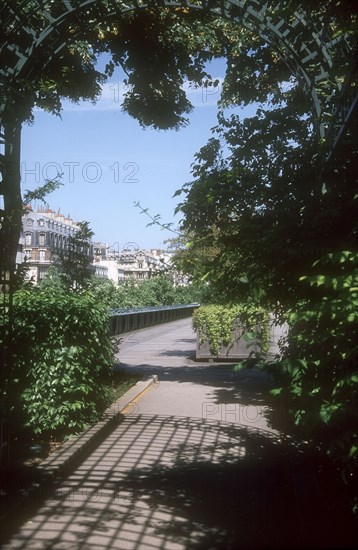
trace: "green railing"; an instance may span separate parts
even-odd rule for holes
[[[192,316],[193,310],[200,306],[197,302],[192,304],[181,304],[170,306],[158,306],[139,308],[121,308],[111,310],[110,323],[110,333],[112,336],[156,325],[173,321]]]

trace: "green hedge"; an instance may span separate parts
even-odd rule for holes
[[[217,356],[222,345],[229,346],[233,343],[233,331],[236,319],[239,319],[245,331],[245,337],[248,341],[251,339],[256,339],[258,335],[256,327],[260,327],[260,332],[259,339],[263,353],[267,352],[269,340],[269,316],[267,311],[263,308],[256,306],[245,304],[239,304],[235,305],[211,305],[203,306],[194,311],[193,318],[193,326],[195,331],[199,331],[201,344],[208,340],[210,345],[210,351],[213,356]]]
[[[91,293],[81,294],[70,293],[59,286],[45,286],[17,291],[14,296],[14,334],[13,338],[14,360],[9,386],[9,397],[16,405],[16,412],[20,411],[20,422],[37,434],[44,434],[56,437],[76,433],[99,418],[101,408],[105,398],[105,382],[108,382],[113,362],[112,344],[109,335],[109,321],[107,307],[95,302]]]

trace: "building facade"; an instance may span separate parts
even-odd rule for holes
[[[18,260],[27,267],[26,279],[37,283],[45,277],[51,265],[57,265],[60,259],[69,249],[69,240],[79,229],[79,224],[69,217],[49,209],[45,209],[35,212],[29,205],[22,220],[22,232],[20,238]],[[118,245],[117,251],[107,244],[96,242],[88,242],[88,246],[85,252],[92,260],[93,275],[105,280],[112,280],[117,286],[127,279],[133,279],[139,282],[148,280],[159,273],[163,273],[172,269],[170,262],[171,258],[170,254],[160,249],[144,250],[134,246],[120,250]]]
[[[69,217],[65,217],[63,214],[57,213],[49,209],[35,212],[28,206],[22,220],[22,232],[20,240],[22,246],[21,261],[28,267],[26,278],[36,283],[44,278],[50,266],[58,263],[60,256],[68,251],[69,245],[69,238],[77,232],[79,228],[77,223]],[[91,258],[93,258],[93,243],[89,242],[87,248],[84,252]]]
[[[152,251],[148,251],[141,249],[136,250],[130,249],[131,250],[123,249],[118,255],[118,265],[124,272],[125,279],[133,279],[140,281],[148,280],[159,273],[170,269],[169,265],[162,256],[153,254]]]

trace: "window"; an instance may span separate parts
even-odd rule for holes
[[[30,261],[31,259],[31,255],[32,251],[33,250],[29,249],[24,251],[25,255],[25,261]]]
[[[38,221],[38,225],[40,226],[44,226],[44,221],[45,220],[41,219]]]
[[[29,218],[26,223],[28,224],[26,225],[32,226],[33,224],[33,220]]]
[[[40,280],[44,279],[47,273],[48,269],[48,267],[46,266],[39,266],[38,273],[38,274]]]
[[[39,261],[41,262],[45,262],[46,256],[46,250],[39,250]]]
[[[39,246],[45,246],[45,235],[44,233],[40,233],[38,236]]]
[[[138,268],[141,269],[143,268],[143,263],[141,262],[138,263]]]
[[[25,245],[30,246],[32,245],[32,233],[26,233],[25,236]]]

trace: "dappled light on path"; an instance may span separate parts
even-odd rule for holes
[[[76,550],[80,548],[103,549],[120,549],[255,548],[284,548],[292,536],[297,537],[292,489],[287,467],[287,453],[271,433],[256,429],[234,426],[228,423],[179,417],[149,416],[139,414],[127,416],[95,451],[63,482],[50,489],[42,488],[38,495],[41,502],[37,513],[21,527],[12,540],[4,548],[30,549]],[[286,525],[282,527],[282,514]]]
[[[323,494],[308,446],[302,441],[297,442],[287,430],[286,413],[269,396],[272,380],[257,369],[233,372],[231,364],[196,363],[192,358],[195,347],[195,337],[189,320],[182,320],[130,334],[118,357],[121,368],[147,376],[156,375],[155,382],[139,396],[131,397],[119,416],[96,442],[86,448],[86,452],[56,474],[56,456],[48,465],[52,478],[39,486],[22,508],[9,515],[2,529],[2,550],[211,550],[310,548],[348,548],[346,541],[352,540],[344,508],[337,506],[339,495],[332,495],[327,488]]]

